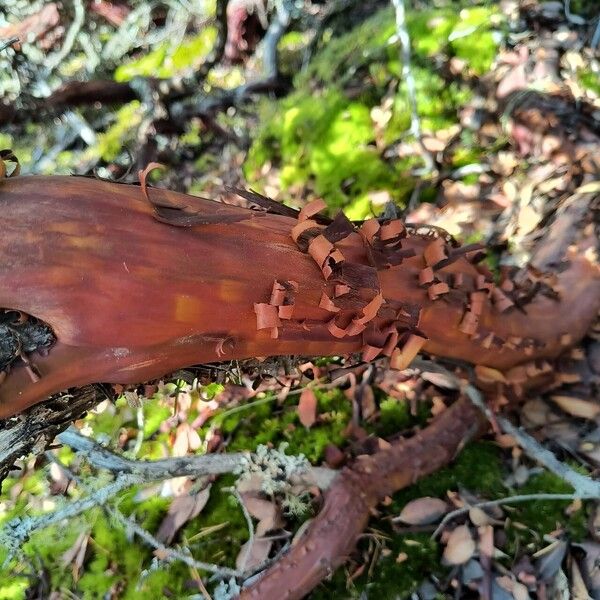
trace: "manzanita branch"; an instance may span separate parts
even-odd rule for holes
[[[94,382],[131,383],[152,379],[189,364],[272,355],[299,354],[328,355],[361,352],[365,361],[389,355],[392,368],[405,368],[420,350],[507,371],[507,381],[519,387],[531,374],[519,364],[537,360],[538,370],[552,371],[539,360],[556,356],[583,335],[600,306],[600,274],[593,251],[596,240],[593,235],[580,235],[568,246],[566,257],[551,271],[539,266],[516,273],[504,272],[497,283],[489,270],[477,262],[481,255],[480,246],[459,247],[437,230],[410,228],[399,220],[371,220],[357,227],[340,214],[332,221],[319,214],[323,204],[309,206],[295,217],[273,213],[274,206],[258,196],[246,195],[261,210],[251,210],[169,192],[72,177],[15,177],[0,183],[0,207],[3,217],[3,234],[0,240],[0,306],[13,312],[7,327],[14,338],[30,317],[53,332],[55,344],[39,348],[44,355],[16,353],[0,389],[0,417],[10,416],[58,391]]]
[[[326,493],[323,507],[309,527],[286,554],[239,595],[240,599],[285,600],[301,599],[343,562],[354,548],[358,537],[366,525],[372,508],[386,496],[413,483],[451,461],[463,444],[478,432],[483,420],[481,413],[466,399],[462,399],[441,414],[424,430],[409,439],[396,442],[388,449],[371,456],[361,456],[353,465],[342,470]]]

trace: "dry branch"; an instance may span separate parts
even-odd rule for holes
[[[476,434],[483,421],[481,413],[467,400],[461,400],[445,411],[424,430],[408,440],[401,440],[388,449],[371,456],[362,456],[352,467],[342,470],[326,493],[324,505],[318,515],[295,545],[255,583],[241,592],[240,599],[281,600],[301,599],[346,560],[369,519],[371,509],[386,496],[415,482],[420,478],[437,470],[452,460],[463,444]]]

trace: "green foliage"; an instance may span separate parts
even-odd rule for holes
[[[238,412],[221,420],[216,416],[216,423],[222,422],[223,432],[233,434],[228,448],[233,451],[255,450],[257,446],[271,444],[276,447],[283,442],[288,442],[287,453],[297,455],[302,454],[314,464],[322,459],[325,448],[328,444],[342,445],[344,441],[344,431],[348,424],[352,413],[351,404],[341,390],[315,390],[318,402],[319,421],[308,430],[300,424],[296,408],[298,395],[290,395],[283,406],[277,406],[274,398],[260,404],[255,404],[248,412]]]
[[[343,206],[351,219],[365,218],[380,209],[371,205],[370,193],[387,189],[394,201],[403,206],[414,186],[410,169],[420,165],[419,158],[385,160],[382,149],[407,135],[411,119],[405,83],[397,84],[401,77],[398,43],[389,43],[395,34],[394,16],[390,7],[379,11],[349,33],[327,41],[310,64],[295,80],[296,92],[275,104],[263,104],[261,128],[252,145],[245,163],[245,174],[259,189],[262,184],[262,168],[267,164],[280,170],[280,186],[285,191],[303,187],[311,194],[324,198],[332,211]],[[443,52],[465,59],[469,73],[481,74],[488,69],[496,52],[499,36],[492,30],[494,22],[500,19],[497,7],[471,7],[458,11],[453,7],[409,13],[407,20],[414,48],[412,69],[416,84],[418,110],[424,131],[436,131],[448,127],[457,121],[457,111],[471,96],[470,90],[458,80],[448,82],[437,69],[431,56]]]
[[[449,35],[450,46],[452,54],[465,61],[473,74],[482,75],[489,70],[496,55],[501,36],[498,32],[492,29],[495,24],[500,25],[501,17],[497,6],[479,6],[462,9],[459,14],[460,19]]]
[[[11,581],[0,582],[0,600],[18,600],[25,598],[27,589],[29,583],[24,579],[14,579]]]
[[[429,406],[425,403],[418,403],[418,413],[416,417],[411,414],[409,401],[402,401],[392,397],[385,397],[379,403],[379,416],[372,426],[373,432],[377,435],[384,438],[419,424],[424,425],[426,420],[429,415]]]
[[[600,75],[596,72],[594,72],[588,69],[582,69],[578,71],[577,76],[580,83],[584,88],[592,92],[598,96],[600,96]]]
[[[171,41],[164,41],[149,52],[140,57],[120,65],[114,72],[114,79],[120,82],[129,81],[137,76],[167,78],[196,68],[203,63],[213,46],[216,36],[216,31],[214,27],[210,26],[205,28],[198,34],[189,38],[174,46]]]
[[[128,140],[133,138],[142,119],[142,108],[141,104],[137,99],[124,105],[117,110],[115,114],[115,122],[104,132],[98,135],[96,144],[88,148],[85,154],[87,160],[97,157],[107,161],[112,161],[121,153]]]

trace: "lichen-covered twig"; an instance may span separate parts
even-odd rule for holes
[[[118,509],[110,508],[109,512],[127,531],[136,535],[151,547],[160,552],[165,559],[180,561],[189,566],[194,568],[199,569],[225,577],[240,577],[243,573],[227,567],[212,564],[197,560],[190,554],[177,548],[168,547],[158,540],[149,532],[138,524],[131,518],[126,517]]]
[[[277,450],[259,446],[255,454],[249,453],[210,454],[168,458],[150,461],[132,460],[119,455],[102,446],[91,439],[80,434],[75,428],[71,427],[57,436],[58,441],[81,453],[92,466],[101,469],[105,469],[115,473],[127,474],[139,477],[146,482],[184,476],[199,477],[229,473],[243,474],[247,472],[259,472],[251,465],[261,465],[260,472],[265,474],[272,468],[285,479],[288,474],[296,481],[301,481],[311,485],[316,485],[325,490],[330,484],[335,475],[335,471],[322,467],[312,467],[303,461],[306,467],[302,472],[292,469],[285,473],[280,470],[285,458],[290,465],[299,463],[298,457],[288,456]]]
[[[113,472],[136,476],[147,481],[167,479],[172,477],[189,476],[196,477],[234,472],[243,463],[244,453],[214,454],[198,455],[149,461],[132,460],[114,453],[98,444],[93,440],[83,436],[72,427],[57,436],[58,441],[69,446],[74,450],[80,453],[95,467],[109,470]]]
[[[404,0],[391,0],[395,10],[396,28],[396,35],[401,48],[402,80],[406,86],[408,103],[410,108],[411,124],[410,132],[416,139],[420,145],[421,151],[421,155],[425,163],[425,171],[430,174],[434,169],[434,162],[430,153],[423,144],[422,137],[421,123],[418,110],[415,79],[412,72],[411,63],[411,44],[406,21],[406,13],[404,4]]]
[[[512,436],[517,442],[527,456],[533,460],[541,464],[564,481],[570,484],[574,490],[574,495],[580,498],[591,498],[600,499],[600,481],[596,481],[576,471],[563,462],[558,460],[554,454],[545,448],[531,436],[522,429],[515,426],[508,419],[498,416],[496,420],[504,432]]]

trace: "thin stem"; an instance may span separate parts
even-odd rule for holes
[[[508,504],[514,504],[532,501],[554,501],[584,499],[590,499],[593,497],[583,498],[576,494],[564,494],[542,493],[528,494],[510,496],[505,498],[477,503],[457,509],[446,514],[430,537],[434,539],[439,535],[449,521],[467,513],[473,508],[486,508]],[[396,518],[391,521],[395,522]]]

